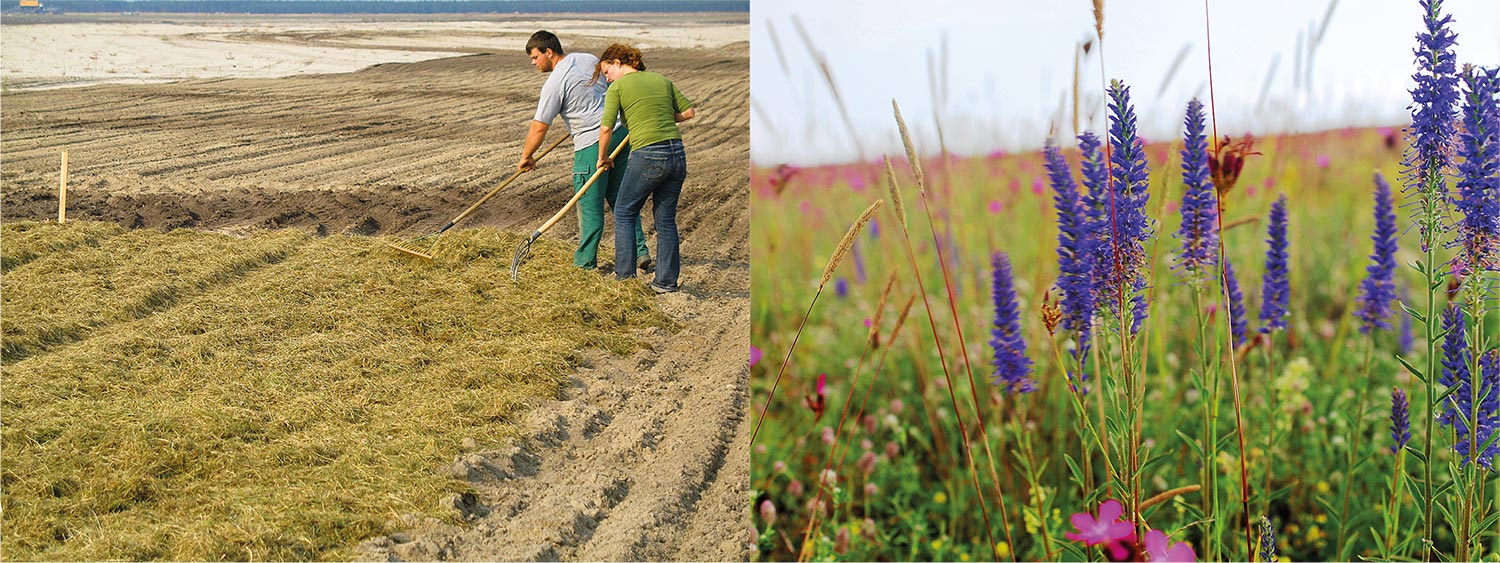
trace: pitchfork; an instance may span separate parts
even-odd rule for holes
[[[466,218],[485,202],[519,177],[524,171],[518,170],[508,178],[489,192],[467,209],[450,221],[436,232],[395,243],[387,243],[387,246],[402,253],[431,262],[433,258],[433,252],[441,237],[444,233]],[[549,146],[533,160],[539,161],[554,149],[568,139],[570,135],[565,134]]]
[[[529,256],[532,244],[545,232],[561,219],[568,211],[574,207],[581,198],[591,187],[604,171],[604,168],[598,168],[590,177],[578,192],[571,198],[569,202],[524,241],[518,249],[511,264],[510,272],[514,281],[518,281],[519,267]],[[630,140],[628,134],[609,155],[609,159],[613,161]]]

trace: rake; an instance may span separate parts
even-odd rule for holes
[[[442,235],[458,223],[466,218],[490,198],[495,195],[519,177],[523,172],[518,170],[499,185],[492,189],[480,199],[437,231],[433,233],[394,243],[387,243],[388,247],[409,256],[432,262],[434,251]],[[549,146],[533,160],[539,161],[554,149],[568,139],[571,135],[565,134]]]
[[[564,216],[586,193],[605,170],[601,168],[596,170],[582,187],[570,200],[567,204],[536,230],[520,245],[512,260],[510,271],[513,281],[518,281],[519,267],[530,255],[532,244]],[[610,160],[614,159],[629,142],[628,134],[609,155]]]

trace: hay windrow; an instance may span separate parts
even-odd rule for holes
[[[395,515],[410,513],[447,517],[436,501],[467,486],[444,475],[464,438],[475,438],[482,450],[505,443],[526,404],[556,396],[587,345],[624,353],[637,347],[634,329],[669,326],[645,288],[573,268],[562,242],[539,240],[518,285],[504,273],[520,235],[477,230],[452,232],[442,242],[434,265],[410,261],[387,252],[383,240],[364,237],[290,238],[287,233],[259,233],[243,240],[196,232],[124,234],[168,247],[197,241],[206,251],[176,266],[199,273],[233,258],[208,256],[207,249],[290,247],[286,258],[220,281],[140,318],[102,325],[73,345],[50,349],[6,366],[3,399],[3,556],[7,559],[348,559],[357,541],[389,530]],[[7,341],[13,314],[39,309],[47,293],[77,290],[55,284],[89,282],[75,276],[46,276],[37,272],[12,300],[12,275],[6,275]],[[13,275],[42,267],[88,267],[95,250],[79,248],[27,264]],[[85,323],[88,310],[58,309],[56,323]],[[136,274],[151,270],[128,260],[108,266]],[[159,255],[143,251],[134,260],[161,260]],[[17,321],[18,334],[32,328]]]
[[[91,222],[76,222],[72,224],[60,224],[53,222],[16,221],[0,224],[0,272],[7,272],[46,254],[69,249],[81,245],[98,245],[103,240],[124,232],[123,228],[113,223]]]

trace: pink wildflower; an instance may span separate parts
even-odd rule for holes
[[[1078,533],[1068,532],[1064,535],[1069,539],[1084,542],[1089,546],[1117,542],[1130,538],[1133,534],[1133,526],[1128,522],[1122,522],[1118,519],[1123,513],[1123,509],[1119,502],[1114,500],[1108,500],[1100,505],[1097,519],[1086,513],[1076,513],[1071,516],[1072,523],[1078,529]]]
[[[769,499],[763,500],[759,507],[759,512],[763,520],[768,525],[774,525],[777,515],[776,507]]]
[[[872,452],[865,452],[856,463],[856,467],[863,473],[867,475],[873,471],[876,463],[876,455]]]
[[[991,200],[988,205],[988,209],[991,214],[998,214],[1003,210],[1002,203],[998,200]]]
[[[805,396],[803,400],[806,407],[813,412],[815,416],[815,420],[819,420],[823,414],[826,408],[826,373],[824,374],[819,374],[816,385],[816,394]]]
[[[1187,542],[1174,543],[1169,540],[1165,533],[1157,530],[1150,530],[1146,533],[1144,543],[1148,561],[1155,563],[1167,562],[1180,563],[1191,563],[1196,561],[1196,555],[1191,545]]]
[[[762,351],[751,344],[750,349],[750,355],[749,364],[751,368],[759,362],[763,355]]]

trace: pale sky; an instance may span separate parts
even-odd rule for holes
[[[951,151],[968,155],[1039,148],[1061,108],[1068,106],[1060,136],[1072,138],[1071,94],[1076,44],[1093,37],[1092,4],[1087,0],[1031,1],[1003,0],[880,0],[858,1],[754,0],[751,4],[752,159],[758,164],[820,164],[855,160],[855,148],[828,87],[793,20],[794,14],[830,66],[868,159],[900,152],[889,103],[895,98],[924,152],[937,152],[928,58],[942,64],[946,36],[947,100],[940,108],[945,137]],[[1346,126],[1405,124],[1413,84],[1415,35],[1422,26],[1422,12],[1416,0],[1345,0],[1335,4],[1324,28],[1329,0],[1209,0],[1215,98],[1220,135],[1315,130]],[[1177,135],[1187,101],[1196,95],[1208,103],[1208,73],[1203,0],[1105,0],[1103,58],[1108,79],[1121,78],[1130,87],[1144,138],[1160,140]],[[1442,11],[1453,16],[1459,64],[1500,65],[1500,0],[1445,0]],[[1104,125],[1100,51],[1097,44],[1080,69],[1080,89],[1094,104],[1084,103],[1081,128],[1102,132]],[[1322,36],[1311,56],[1311,80],[1293,78],[1310,74],[1298,55],[1299,35],[1303,53],[1321,31]],[[1185,49],[1183,62],[1162,90],[1172,64]]]

